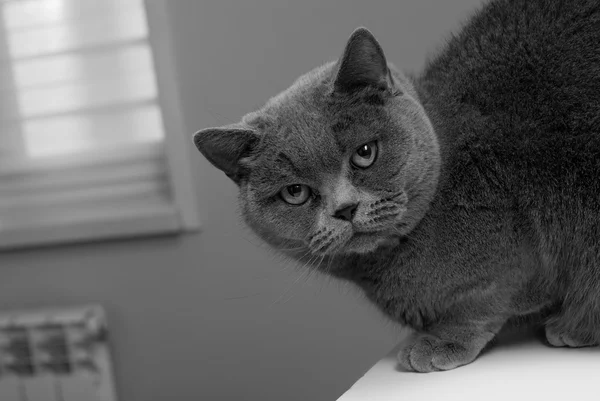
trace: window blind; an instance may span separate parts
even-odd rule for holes
[[[177,230],[178,224],[168,172],[165,148],[165,134],[145,8],[142,0],[3,0],[0,6],[0,248],[27,245],[129,235],[145,232]]]

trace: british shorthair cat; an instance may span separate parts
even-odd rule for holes
[[[360,27],[352,34],[341,57],[302,76],[293,85],[235,125],[199,130],[193,138],[200,152],[239,186],[239,200],[245,221],[266,243],[299,261],[308,256],[313,262],[307,267],[356,284],[391,319],[415,330],[401,346],[397,359],[403,368],[419,372],[447,370],[472,362],[510,319],[544,312],[541,318],[547,344],[558,347],[586,347],[600,343],[600,2],[596,0],[494,0],[482,7],[417,76],[407,76],[388,62],[380,45],[368,30]]]

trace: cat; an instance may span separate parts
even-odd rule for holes
[[[397,359],[402,369],[418,372],[444,371],[472,363],[509,320],[539,314],[546,344],[557,347],[597,346],[600,339],[600,2],[596,0],[493,0],[483,5],[427,64],[420,74],[405,74],[388,61],[379,43],[368,29],[361,27],[352,33],[340,58],[309,72],[263,106],[234,125],[199,130],[193,140],[202,154],[238,185],[242,216],[251,229],[270,246],[318,271],[356,284],[375,305],[393,321],[413,329],[400,346]]]

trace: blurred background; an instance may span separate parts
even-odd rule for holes
[[[326,0],[2,0],[0,10],[0,310],[99,304],[106,309],[118,399],[127,401],[190,400],[335,400],[396,343],[399,329],[385,320],[353,287],[322,277],[308,277],[264,248],[238,218],[235,185],[201,157],[190,140],[198,129],[235,122],[292,83],[297,76],[340,55],[349,35],[358,26],[367,26],[380,41],[389,60],[405,71],[418,71],[448,36],[480,4],[482,0]]]

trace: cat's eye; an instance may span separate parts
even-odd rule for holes
[[[365,169],[369,167],[373,164],[376,159],[378,151],[377,143],[374,141],[369,143],[368,143],[361,146],[356,150],[352,156],[351,161],[354,166]]]
[[[295,184],[285,187],[280,193],[283,200],[288,203],[294,205],[300,205],[306,202],[311,194],[311,190],[308,186],[300,184]]]

